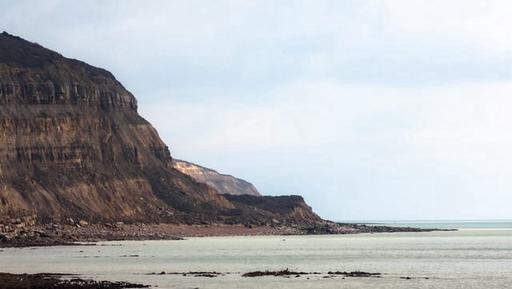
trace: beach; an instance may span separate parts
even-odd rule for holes
[[[122,223],[90,224],[83,222],[73,225],[49,224],[41,225],[27,224],[23,222],[0,226],[0,247],[28,247],[74,245],[81,243],[89,243],[101,241],[140,240],[178,240],[188,237],[227,236],[253,236],[276,235],[315,235],[338,234],[378,233],[389,232],[416,232],[438,230],[431,228],[418,228],[410,226],[400,226],[370,225],[350,223],[338,223],[326,221],[313,224],[287,224],[268,226],[259,226],[236,224],[232,225],[224,224],[189,225],[185,224],[146,224],[142,223],[128,224]]]
[[[122,241],[101,242],[91,246],[68,246],[25,248],[4,248],[0,253],[0,269],[12,273],[64,273],[87,279],[131,282],[163,288],[329,288],[507,288],[512,282],[512,229],[507,225],[499,225],[464,228],[461,224],[459,231],[385,233],[379,234],[364,233],[351,235],[257,236],[192,237],[184,240]],[[282,276],[242,277],[246,273],[261,270],[282,270],[287,269],[306,274]],[[344,272],[361,271],[380,274],[371,276],[358,277],[330,274],[337,271]]]

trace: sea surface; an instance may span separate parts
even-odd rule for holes
[[[434,288],[444,289],[453,288],[467,289],[476,288],[489,289],[512,288],[512,222],[491,222],[477,221],[471,222],[422,223],[378,222],[390,225],[405,225],[425,227],[459,228],[458,232],[398,233],[317,236],[216,237],[192,238],[181,241],[137,241],[103,242],[93,246],[71,246],[40,248],[0,249],[0,272],[23,273],[51,272],[56,273],[71,273],[100,280],[127,281],[148,284],[158,288],[255,288],[259,289],[292,288],[391,288],[395,289]],[[378,272],[383,274],[381,278],[324,278],[325,274],[286,278],[282,277],[265,277],[247,278],[241,277],[242,273],[258,270],[278,270],[287,268],[299,271],[327,273],[334,270]],[[216,271],[226,274],[215,278],[186,276],[180,274],[152,275],[164,271],[168,273],[196,271]]]

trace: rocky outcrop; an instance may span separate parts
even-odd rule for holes
[[[0,273],[0,289],[35,289],[39,288],[66,289],[112,289],[135,288],[149,288],[150,286],[146,285],[123,282],[97,281],[78,278],[77,276],[69,275],[64,276],[64,275],[45,273],[31,274],[18,274]],[[63,277],[68,277],[67,279]]]
[[[307,205],[302,197],[294,195],[288,196],[262,196],[240,195],[225,195],[226,198],[236,205],[234,206],[239,209],[241,216],[244,216],[244,219],[250,219],[253,223],[258,223],[262,225],[267,224],[286,224],[307,223],[311,224],[323,221],[322,219],[312,211],[311,207]],[[265,223],[260,223],[262,219]],[[244,222],[244,220],[240,220],[240,222]]]
[[[80,220],[92,223],[123,221],[128,222],[206,223],[253,222],[281,216],[260,206],[248,209],[249,204],[224,197],[214,188],[199,182],[175,168],[167,146],[163,143],[155,129],[137,113],[137,100],[107,71],[64,56],[5,32],[0,35],[0,220],[30,219],[37,223],[59,222],[76,223]]]
[[[173,167],[181,172],[190,176],[200,183],[204,183],[217,190],[220,194],[243,195],[247,195],[260,196],[260,194],[254,185],[242,179],[240,179],[230,175],[222,174],[214,170],[207,168],[182,160],[173,159],[172,163]]]

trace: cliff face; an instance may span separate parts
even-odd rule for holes
[[[80,61],[66,58],[57,53],[4,32],[0,37],[0,218],[32,216],[39,222],[57,222],[69,219],[82,219],[92,222],[116,221],[139,222],[224,222],[230,218],[237,204],[217,193],[215,189],[195,181],[190,177],[173,168],[171,155],[153,127],[137,113],[137,103],[135,97],[122,86],[108,71],[94,67]]]
[[[232,202],[233,202],[243,215],[252,218],[252,223],[261,223],[260,220],[264,220],[268,223],[269,218],[271,223],[282,223],[291,224],[309,222],[313,223],[323,220],[311,210],[313,209],[307,205],[302,197],[297,195],[285,196],[264,196],[242,195],[226,195],[225,197]]]
[[[44,219],[64,219],[70,217],[92,220],[103,220],[120,219],[128,221],[140,221],[166,219],[173,220],[183,218],[183,212],[202,214],[202,206],[217,208],[232,208],[231,204],[206,186],[198,184],[170,167],[171,157],[167,148],[151,125],[137,114],[137,100],[109,72],[62,56],[37,45],[4,33],[0,37],[0,174],[2,187],[0,194],[0,213],[14,215],[35,214]]]
[[[254,185],[242,179],[237,178],[230,175],[221,174],[214,170],[207,168],[182,160],[173,159],[172,164],[174,168],[181,172],[190,176],[200,183],[204,183],[217,190],[220,194],[241,195],[247,195],[260,196],[260,194],[254,186]]]

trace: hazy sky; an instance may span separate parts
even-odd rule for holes
[[[512,218],[512,36],[512,1],[428,0],[346,1],[41,1],[0,0],[0,28],[72,57],[109,70],[139,99],[139,112],[155,126],[175,156],[250,180],[264,194],[301,194],[322,217],[338,220],[371,219],[452,219]]]

